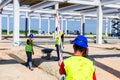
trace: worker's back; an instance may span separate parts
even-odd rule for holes
[[[94,71],[93,62],[90,60],[84,57],[78,56],[73,56],[64,60],[64,66],[66,73],[66,80],[93,80],[93,75]]]
[[[28,52],[32,52],[32,40],[31,39],[27,39],[25,47],[25,51]]]

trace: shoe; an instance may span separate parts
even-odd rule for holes
[[[29,69],[32,71],[35,69],[31,68]]]
[[[54,61],[59,61],[59,59],[54,59]]]

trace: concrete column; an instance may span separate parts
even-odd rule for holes
[[[25,25],[25,37],[29,36],[28,35],[28,22],[29,24],[28,17],[28,12],[26,12]]]
[[[83,14],[81,17],[81,35],[85,35],[85,16]]]
[[[20,15],[19,10],[20,5],[19,4],[19,0],[15,0],[13,1],[14,11],[14,22],[13,27],[14,27],[13,40],[13,45],[15,46],[19,46],[19,24],[20,26],[19,21],[20,17],[19,13]]]
[[[29,15],[28,18],[28,34],[32,33],[30,32],[31,30],[30,26],[31,24],[31,20],[29,19],[31,19]]]
[[[111,20],[110,18],[109,25],[110,23],[109,28],[109,33],[111,36],[112,25]]]
[[[48,18],[48,35],[50,35],[50,18]]]
[[[98,15],[97,20],[97,24],[96,37],[96,43],[98,44],[102,44],[102,30],[103,18],[103,14],[101,5],[99,5],[97,11],[97,17]]]
[[[55,6],[56,13],[55,18],[55,36],[57,34],[56,29],[58,26],[59,28],[59,16],[56,16],[60,14],[58,14],[59,12],[58,13],[59,6],[58,2]]]
[[[41,14],[39,17],[39,35],[41,35]]]
[[[68,24],[68,20],[66,18],[65,29],[65,33],[67,36],[67,30]]]
[[[2,16],[0,12],[0,40],[2,40]],[[0,0],[0,4],[2,1],[3,0]],[[1,9],[0,11],[2,11]]]
[[[64,24],[64,20],[62,16],[61,18],[61,30],[63,33]]]
[[[9,35],[9,14],[7,17],[7,35]]]
[[[107,38],[108,34],[108,18],[106,18],[105,21],[105,35]]]
[[[82,16],[80,20],[81,21],[80,32],[81,35],[83,35],[83,32],[82,29],[83,31],[82,26],[82,22],[83,24],[82,20]]]

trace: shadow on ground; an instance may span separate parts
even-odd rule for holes
[[[120,53],[116,54],[112,54],[102,55],[90,55],[89,58],[93,60],[95,65],[100,68],[110,73],[119,78],[120,78],[120,74],[119,76],[120,72],[120,71],[114,69],[106,65],[95,60],[94,58],[109,58],[116,57],[120,57]],[[54,59],[57,57],[52,56],[54,57],[51,57],[51,53],[54,49],[47,48],[40,46],[36,46],[43,49],[42,50],[43,54],[47,54],[47,56],[42,56],[41,58],[37,58],[33,59],[33,63],[37,68],[41,63],[45,62],[49,62],[54,61]],[[22,63],[20,64],[24,65],[25,61],[14,54],[10,54],[8,55],[14,59],[6,60],[0,60],[0,65],[1,65],[4,64],[2,65],[7,64],[13,64]],[[65,54],[69,54],[72,55],[72,53],[68,52],[64,52],[66,51],[62,52]],[[69,56],[65,56],[64,59],[68,57],[71,57]]]
[[[119,78],[120,78],[120,74],[119,76],[120,72],[120,71],[118,71],[106,65],[95,60],[94,58],[107,58],[116,57],[120,57],[120,53],[116,54],[112,54],[102,55],[89,55],[88,59],[89,58],[93,60],[95,65],[98,67],[99,67],[104,70],[110,73]],[[63,50],[63,54],[67,54],[72,55],[72,53],[64,51]],[[38,64],[38,65],[42,62],[47,61],[45,60],[41,61],[40,59],[37,60],[41,62]],[[45,52],[43,51],[47,48],[44,47],[38,46],[36,47],[43,48],[46,48],[42,51]],[[65,56],[64,59],[69,57],[71,56]],[[53,48],[52,50],[54,50]],[[50,59],[49,61],[51,61]],[[49,53],[49,50],[48,51]]]
[[[120,78],[120,71],[114,69],[106,65],[99,62],[95,60],[94,59],[94,64],[98,67],[112,74],[118,78]]]
[[[0,60],[0,65],[11,64],[17,64],[18,62],[16,60],[12,59],[8,60]]]

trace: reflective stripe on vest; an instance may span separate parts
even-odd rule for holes
[[[26,40],[26,44],[25,51],[28,52],[32,52],[32,44],[30,44],[28,45]]]
[[[78,56],[73,56],[69,58],[64,60],[64,66],[66,73],[66,80],[93,80],[93,76],[94,70],[93,62],[86,58]]]

